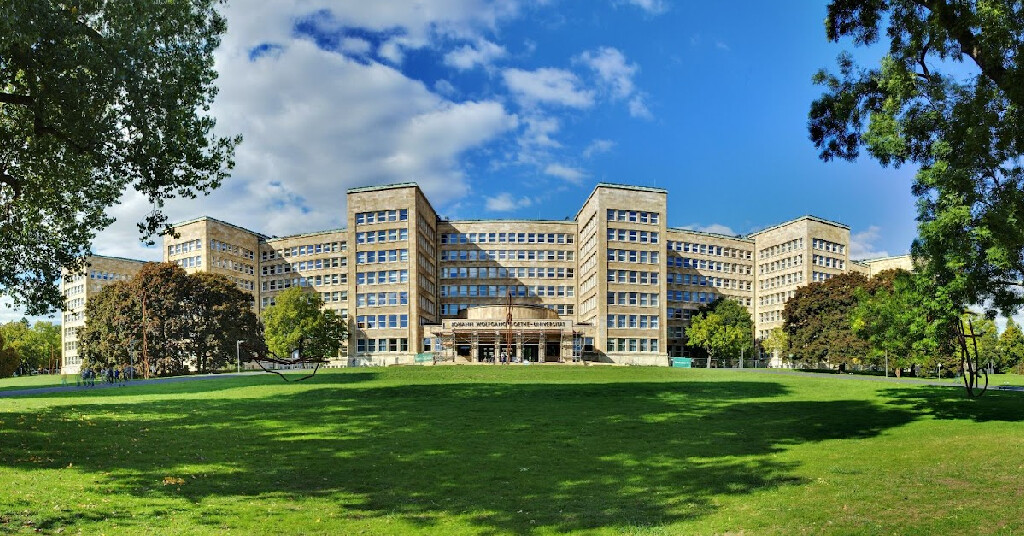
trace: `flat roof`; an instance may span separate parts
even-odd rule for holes
[[[783,227],[790,224],[805,220],[807,220],[834,226],[849,230],[849,226],[841,223],[811,215],[804,215],[782,223],[751,233],[745,236],[751,237],[776,229]]]
[[[186,221],[170,224],[171,227],[177,227],[201,221],[211,221],[256,235],[257,237],[265,239],[270,238],[262,233],[253,231],[249,229],[208,216],[200,216]]]
[[[856,261],[866,265],[866,264],[878,262],[888,260],[904,258],[909,258],[913,256],[908,253],[906,254],[885,256],[881,257],[876,257],[865,259],[860,259]]]
[[[731,235],[720,233],[708,232],[685,228],[673,227],[669,227],[666,231],[682,232],[686,232],[704,236],[737,240],[750,243],[754,243],[754,240],[742,235]]]
[[[265,242],[269,242],[290,239],[301,238],[327,234],[347,232],[347,228],[342,228],[338,229],[335,229],[320,231],[281,236],[268,237]]]
[[[158,262],[156,261],[149,261],[137,259],[132,259],[123,257],[102,255],[96,254],[90,254],[85,258],[99,258],[113,260],[129,262],[143,264],[150,262]]]
[[[442,219],[437,223],[442,224],[457,224],[468,223],[472,224],[477,223],[507,223],[554,224],[577,225],[576,220],[540,220],[518,219],[482,219],[460,220],[446,220]]]
[[[403,182],[401,183],[395,183],[382,185],[358,187],[348,189],[346,193],[353,193],[375,191],[392,189],[412,187],[418,188],[418,184],[415,182]]]
[[[603,188],[609,188],[656,193],[667,194],[667,190],[661,188],[641,186],[603,182],[599,182],[581,205],[573,219],[578,219],[580,213],[589,202],[598,189]]]

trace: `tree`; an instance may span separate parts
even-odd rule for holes
[[[0,333],[0,378],[11,377],[21,364],[21,358],[16,349],[5,342],[2,330]]]
[[[790,351],[789,339],[784,329],[780,328],[774,328],[769,333],[767,337],[761,341],[761,345],[764,350],[770,353],[774,356],[787,356]]]
[[[193,197],[216,188],[233,166],[232,155],[240,139],[213,136],[214,120],[207,113],[216,93],[213,54],[227,25],[214,8],[221,0],[103,2],[93,1],[20,0],[3,2],[0,12],[0,290],[35,315],[61,306],[62,297],[54,284],[62,267],[78,271],[96,233],[114,221],[105,210],[117,202],[128,186],[145,196],[156,209],[173,196]],[[171,232],[159,210],[153,210],[139,226],[147,241],[157,232]]]
[[[1002,355],[1000,360],[1003,365],[1001,370],[1006,371],[1019,370],[1024,362],[1024,334],[1012,318],[1008,318],[1006,325],[999,339],[999,353]]]
[[[699,310],[691,319],[690,325],[686,330],[688,344],[702,347],[708,354],[707,366],[711,367],[711,360],[718,356],[726,358],[739,358],[744,353],[751,356],[753,325],[750,315],[746,308],[734,300],[719,298]]]
[[[300,287],[292,287],[276,295],[274,304],[264,309],[263,318],[267,348],[279,357],[289,356],[293,351],[299,351],[300,357],[307,356],[318,358],[328,358],[336,356],[345,335],[345,326],[339,315],[330,310],[323,310],[321,299],[317,293],[307,291]]]
[[[20,358],[19,366],[26,369],[49,368],[47,369],[59,367],[60,346],[61,348],[60,327],[48,321],[38,321],[32,326],[24,317],[22,320],[5,324],[0,327],[9,345],[16,350]]]
[[[952,2],[948,0],[831,0],[825,25],[829,41],[850,37],[859,46],[875,44],[884,30],[890,48],[879,64],[871,69],[858,68],[849,54],[840,55],[838,75],[821,70],[813,79],[826,90],[811,106],[808,130],[823,159],[856,159],[862,146],[883,165],[919,165],[912,191],[918,198],[919,237],[912,248],[936,294],[953,305],[944,322],[953,322],[967,305],[984,303],[1007,314],[1024,303],[1019,287],[1024,275],[1024,171],[1021,158],[1024,150],[1024,11],[1022,3],[1000,0]],[[972,62],[972,69],[953,68],[953,63]]]
[[[263,342],[259,321],[252,307],[252,295],[242,290],[228,278],[222,275],[205,273],[198,273],[190,276],[191,289],[187,308],[190,336],[190,353],[194,358],[194,365],[199,372],[208,372],[221,368],[234,361],[239,350],[236,344],[242,340],[249,352],[262,348]]]
[[[784,327],[793,352],[797,358],[813,366],[825,363],[830,365],[847,364],[863,358],[869,353],[870,348],[864,339],[857,337],[853,332],[849,316],[858,303],[856,291],[868,287],[868,279],[864,275],[852,272],[833,277],[827,281],[811,283],[797,289],[793,297],[788,300],[783,310]]]

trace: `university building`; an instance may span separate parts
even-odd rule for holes
[[[205,216],[174,225],[179,237],[164,237],[164,260],[182,266],[187,272],[221,273],[252,294],[257,312],[274,303],[277,293],[293,286],[308,287],[348,321],[349,335],[335,366],[406,364],[434,356],[465,361],[486,361],[507,357],[541,361],[562,361],[579,358],[624,364],[668,365],[670,356],[686,355],[685,329],[697,308],[720,297],[737,300],[751,311],[757,339],[782,324],[782,307],[799,286],[854,270],[870,276],[888,267],[911,267],[908,255],[863,262],[849,260],[850,228],[842,224],[807,215],[746,236],[732,236],[668,227],[666,189],[599,183],[572,220],[442,220],[415,183],[349,189],[346,228],[281,237],[269,236]],[[66,274],[60,283],[67,298],[64,327],[64,368],[73,373],[79,367],[75,330],[83,323],[84,301],[110,281],[131,276],[142,262],[92,256],[85,275]]]

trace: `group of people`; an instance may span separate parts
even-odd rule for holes
[[[97,379],[108,384],[115,384],[123,386],[129,381],[135,378],[135,368],[130,365],[113,365],[115,366],[97,367],[83,367],[80,374],[79,385],[91,386],[95,386]]]

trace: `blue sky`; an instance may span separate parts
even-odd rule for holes
[[[573,215],[598,181],[665,187],[669,192],[668,225],[743,234],[805,214],[838,220],[851,226],[855,258],[906,253],[916,233],[910,183],[914,169],[884,169],[866,157],[855,163],[820,161],[806,131],[809,104],[821,92],[809,81],[817,69],[834,65],[837,54],[852,43],[827,44],[824,33],[825,2],[688,2],[665,0],[397,0],[377,2],[279,1],[229,3],[225,9],[229,30],[216,57],[221,91],[213,111],[221,133],[244,135],[235,172],[218,191],[202,199],[173,201],[165,208],[173,222],[208,214],[268,234],[282,235],[344,226],[346,188],[403,181],[419,181],[440,214],[453,218],[562,218]],[[110,211],[119,220],[95,240],[95,253],[159,260],[160,249],[140,246],[134,224],[152,208],[131,191]],[[0,310],[0,320],[20,316],[16,310]],[[879,51],[858,52],[867,59]]]

